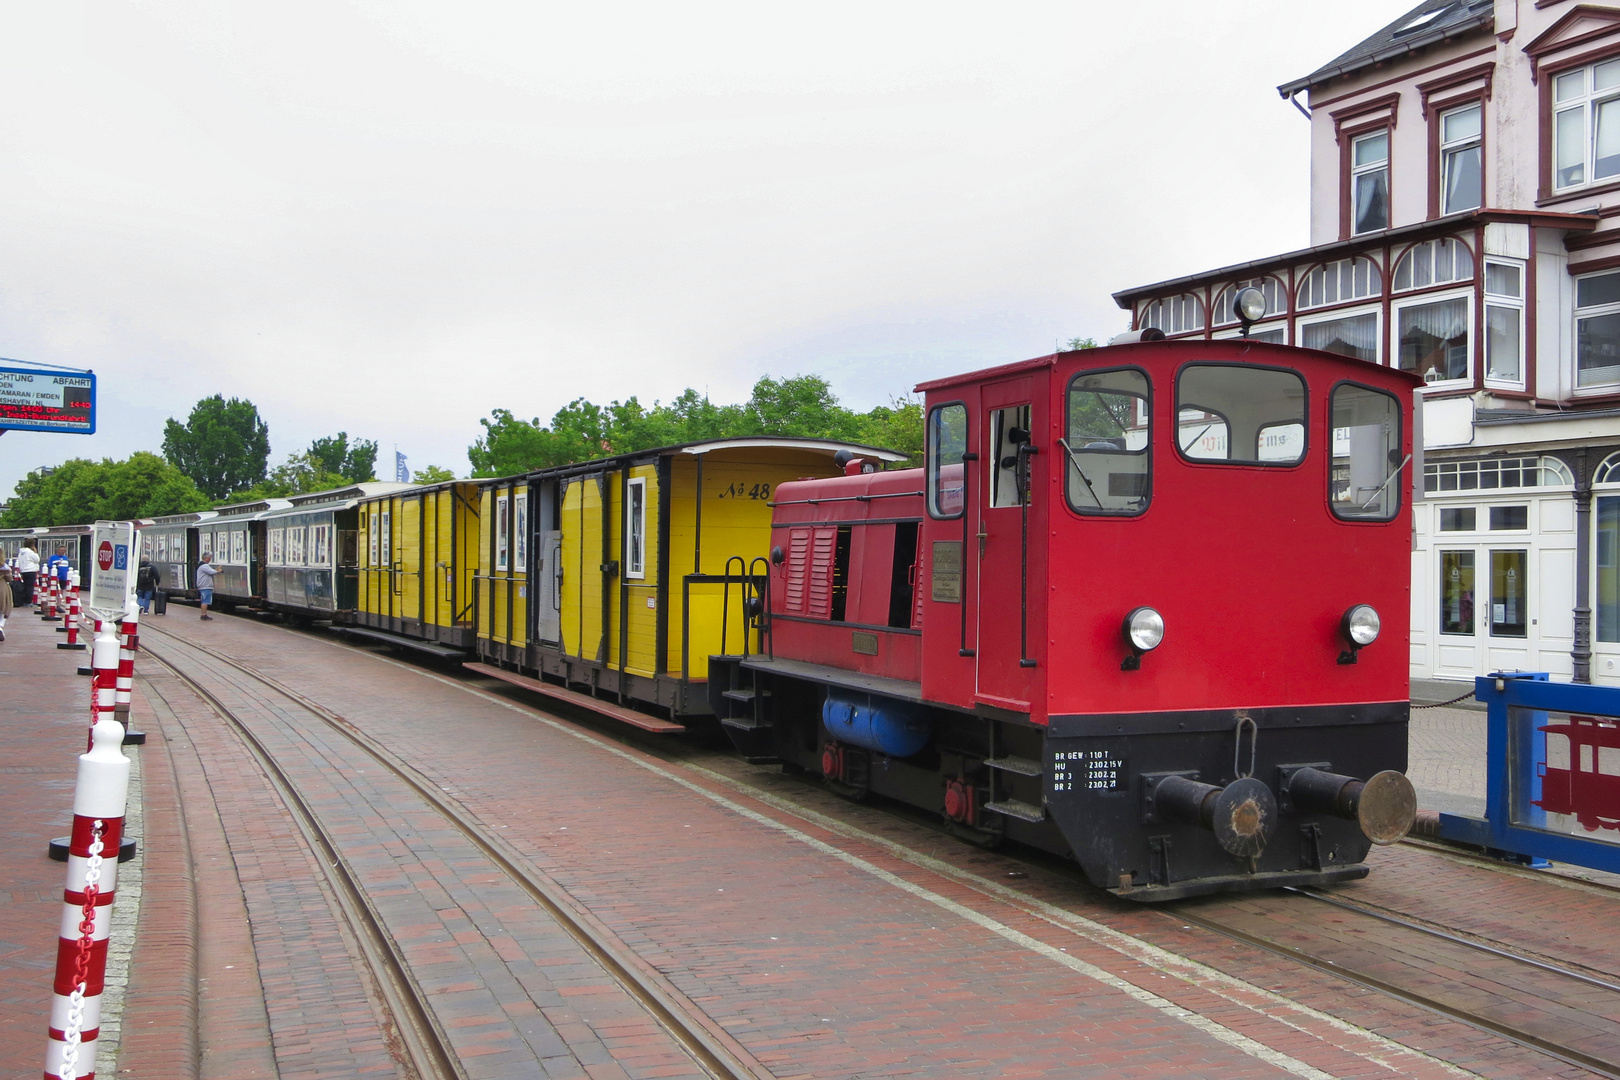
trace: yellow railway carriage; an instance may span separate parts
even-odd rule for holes
[[[397,643],[445,655],[456,650],[471,651],[475,642],[475,577],[478,572],[480,531],[477,482],[454,481],[396,490],[361,500],[358,508],[359,592],[357,607],[348,621],[349,631],[389,640],[402,637]]]
[[[744,438],[667,447],[481,483],[477,649],[481,660],[512,672],[544,676],[618,702],[660,706],[674,716],[709,714],[705,683],[710,654],[741,651],[745,627],[743,580],[750,572],[762,575],[771,540],[771,499],[777,484],[795,479],[836,475],[844,469],[834,458],[841,450],[871,462],[903,460],[894,452],[832,441],[786,438]]]

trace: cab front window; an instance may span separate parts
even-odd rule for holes
[[[1188,461],[1256,465],[1294,465],[1303,460],[1306,449],[1306,385],[1295,371],[1251,365],[1219,364],[1189,364],[1180,371],[1177,386],[1177,449]]]
[[[1147,509],[1151,493],[1151,409],[1150,384],[1147,375],[1137,368],[1078,373],[1069,383],[1064,438],[1058,441],[1067,459],[1065,491],[1069,507],[1079,514],[1127,516],[1141,514]]]

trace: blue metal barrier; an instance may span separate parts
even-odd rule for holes
[[[1440,836],[1445,839],[1475,845],[1531,860],[1549,859],[1620,874],[1620,688],[1553,683],[1545,673],[1512,673],[1477,678],[1475,697],[1488,706],[1486,818],[1440,813]]]

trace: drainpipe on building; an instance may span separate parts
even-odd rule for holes
[[[1576,605],[1573,610],[1574,616],[1573,681],[1577,684],[1591,684],[1591,655],[1590,561],[1592,492],[1588,466],[1588,450],[1582,447],[1577,453],[1575,498],[1576,514]]]

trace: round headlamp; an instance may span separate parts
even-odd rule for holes
[[[1233,303],[1233,313],[1240,322],[1247,323],[1257,322],[1265,317],[1267,304],[1264,294],[1261,289],[1251,286],[1247,286],[1237,291]]]
[[[1378,614],[1370,605],[1358,604],[1347,610],[1343,617],[1342,624],[1343,633],[1349,642],[1358,649],[1372,644],[1378,637],[1380,630],[1380,619]]]
[[[1125,617],[1123,629],[1126,638],[1133,649],[1139,653],[1144,653],[1152,650],[1160,644],[1164,635],[1165,625],[1162,615],[1150,607],[1135,608]]]

